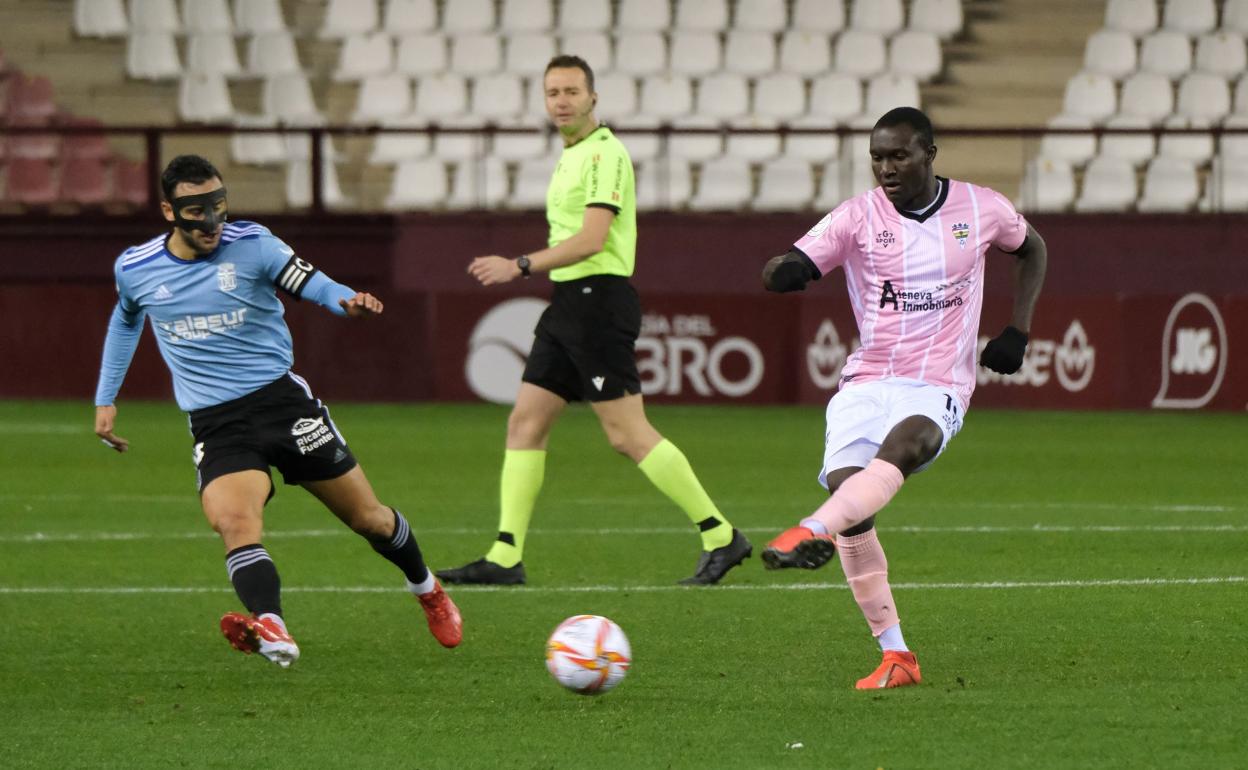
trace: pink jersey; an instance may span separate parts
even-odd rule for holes
[[[861,342],[843,367],[840,386],[894,377],[913,379],[953,389],[966,409],[976,383],[976,351],[983,290],[984,256],[990,245],[1011,252],[1023,245],[1029,225],[1006,198],[989,188],[941,178],[941,191],[934,205],[921,215],[899,212],[879,187],[847,200],[823,218],[796,245],[825,275],[837,266],[843,267]]]

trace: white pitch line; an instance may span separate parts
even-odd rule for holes
[[[895,583],[890,586],[896,590],[971,590],[1060,589],[1118,587],[1157,587],[1247,583],[1248,576],[1222,576],[1198,578],[1154,578],[1085,580],[959,582]],[[492,593],[551,594],[574,593],[653,593],[683,591],[801,591],[848,590],[844,583],[794,583],[790,584],[730,584],[706,588],[672,585],[498,586],[454,586],[453,593]],[[97,595],[194,594],[230,593],[230,587],[174,586],[117,586],[113,587],[35,586],[0,586],[0,595],[92,594]],[[298,586],[282,588],[285,593],[337,593],[378,594],[401,593],[403,589],[391,586]]]
[[[880,526],[880,531],[886,534],[942,534],[1093,533],[1231,533],[1248,532],[1248,525],[1055,525],[1036,524],[1015,526],[975,525],[951,526]],[[210,531],[190,532],[106,532],[60,533],[37,532],[0,535],[0,543],[54,543],[216,539],[219,535]],[[655,527],[650,528],[536,528],[529,530],[529,535],[566,536],[665,535],[691,534],[689,527]],[[265,540],[299,539],[355,536],[345,528],[334,529],[276,530],[265,533]],[[481,528],[413,528],[418,536],[471,535],[489,535],[495,531]],[[753,534],[775,534],[778,530],[773,527],[743,527],[741,531]]]

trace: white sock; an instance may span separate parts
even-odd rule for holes
[[[436,586],[436,579],[431,571],[427,573],[425,580],[419,583],[414,583],[410,580],[406,580],[408,590],[415,595],[422,595],[430,592],[434,590]]]
[[[830,534],[824,524],[820,520],[813,518],[804,519],[800,522],[800,526],[810,529],[815,535],[826,535]]]
[[[262,620],[267,619],[271,620],[285,632],[287,629],[283,619],[279,616],[273,613],[264,613],[257,617]]]
[[[909,651],[906,645],[900,627],[900,623],[893,625],[886,629],[879,635],[878,640],[881,650],[886,651],[896,651],[905,652]]]

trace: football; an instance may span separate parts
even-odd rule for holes
[[[579,615],[568,618],[558,625],[547,641],[546,650],[546,665],[552,677],[562,686],[577,693],[591,695],[604,693],[612,689],[622,681],[631,666],[631,650],[629,642],[621,628],[608,618],[594,615]]]

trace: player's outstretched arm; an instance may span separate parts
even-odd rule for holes
[[[383,303],[372,294],[364,292],[358,292],[352,297],[339,300],[339,305],[348,317],[362,319],[382,314],[384,307]]]
[[[1016,257],[1013,268],[1014,304],[1010,325],[997,336],[988,342],[981,355],[980,363],[987,368],[1000,374],[1013,374],[1020,369],[1024,360],[1035,305],[1041,290],[1047,268],[1047,246],[1037,231],[1029,223],[1027,236],[1022,246],[1012,254]]]
[[[796,251],[791,251],[783,255],[775,257],[768,261],[763,270],[762,277],[764,288],[770,291],[781,293],[804,290],[807,284],[822,277],[820,271],[806,255]]]
[[[126,452],[129,447],[129,441],[113,433],[117,410],[114,405],[96,406],[94,431],[104,444],[120,453]]]
[[[585,210],[581,229],[567,239],[551,247],[527,255],[529,272],[546,272],[581,261],[602,251],[616,213],[611,209],[590,205]],[[495,255],[473,258],[466,271],[484,286],[506,283],[526,275],[518,260]]]

